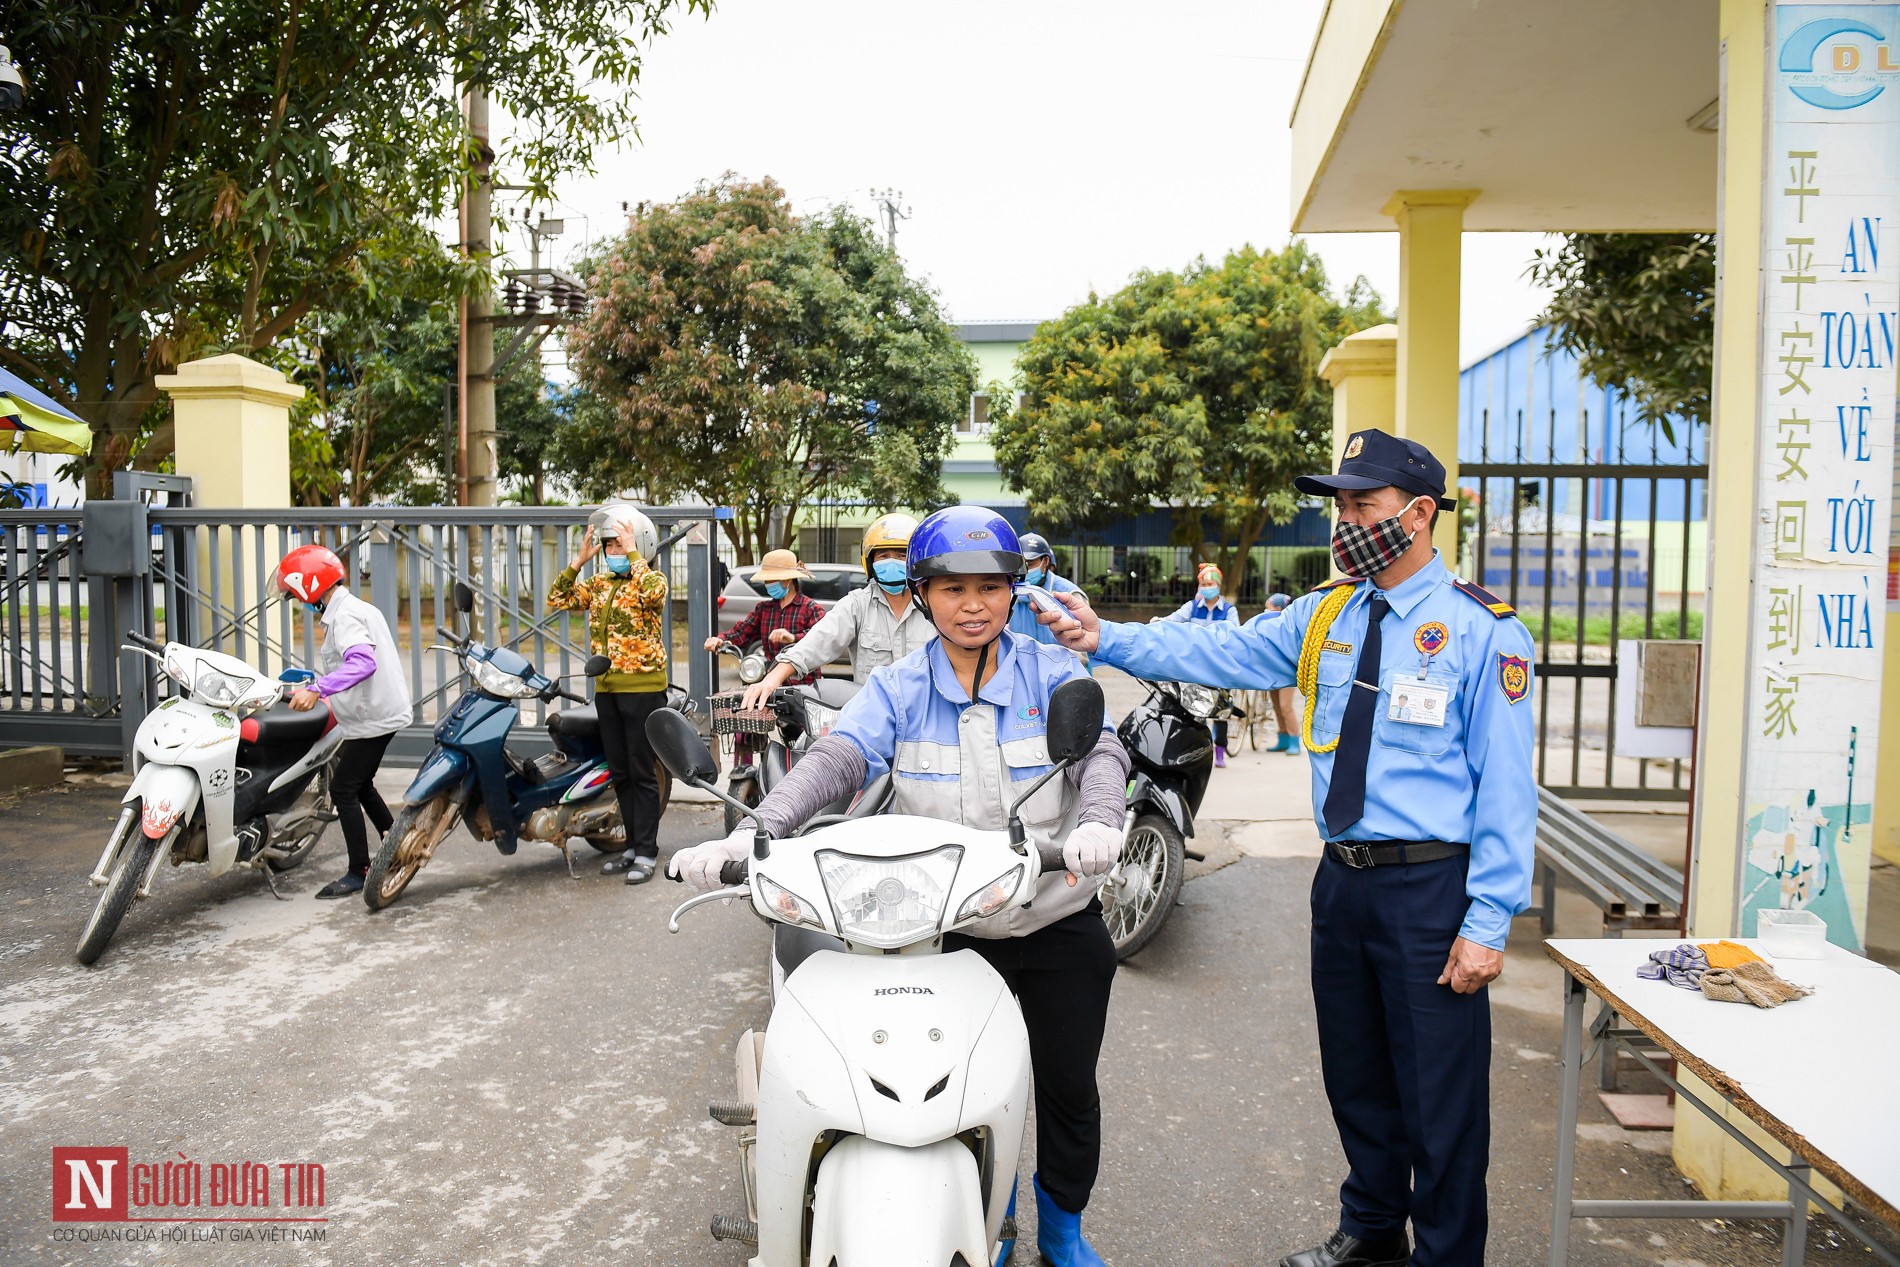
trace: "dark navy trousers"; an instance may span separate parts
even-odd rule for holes
[[[1467,854],[1416,864],[1354,869],[1328,854],[1321,860],[1312,889],[1312,980],[1325,1085],[1350,1173],[1341,1188],[1341,1228],[1357,1237],[1377,1237],[1412,1224],[1415,1267],[1482,1267],[1487,1233],[1485,1178],[1488,1164],[1491,1036],[1488,989],[1464,996],[1437,982],[1466,913]]]

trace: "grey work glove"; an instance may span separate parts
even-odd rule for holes
[[[1120,857],[1123,835],[1122,827],[1083,821],[1075,827],[1064,842],[1062,850],[1065,868],[1072,874],[1087,877],[1099,876],[1108,872]]]
[[[745,859],[749,855],[754,829],[748,824],[740,827],[727,837],[710,841],[676,852],[669,861],[668,873],[681,879],[698,892],[709,892],[727,887],[721,882],[719,873],[726,862]]]

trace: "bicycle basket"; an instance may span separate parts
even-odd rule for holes
[[[777,726],[776,713],[769,707],[746,709],[742,707],[743,692],[729,692],[709,696],[711,730],[716,735],[727,735],[743,733],[764,734],[772,732]]]

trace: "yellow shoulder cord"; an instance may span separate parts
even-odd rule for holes
[[[1338,747],[1340,740],[1338,736],[1325,745],[1316,744],[1312,739],[1317,697],[1317,680],[1320,656],[1332,623],[1353,595],[1356,586],[1340,585],[1330,591],[1317,608],[1304,634],[1297,669],[1296,684],[1304,699],[1301,739],[1305,748],[1311,753],[1330,753]]]

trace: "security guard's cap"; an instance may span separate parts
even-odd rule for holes
[[[1340,491],[1363,490],[1390,486],[1416,495],[1433,497],[1441,510],[1456,510],[1456,502],[1445,496],[1445,468],[1423,444],[1369,428],[1350,434],[1336,474],[1296,477],[1295,486],[1306,494],[1329,497]]]

